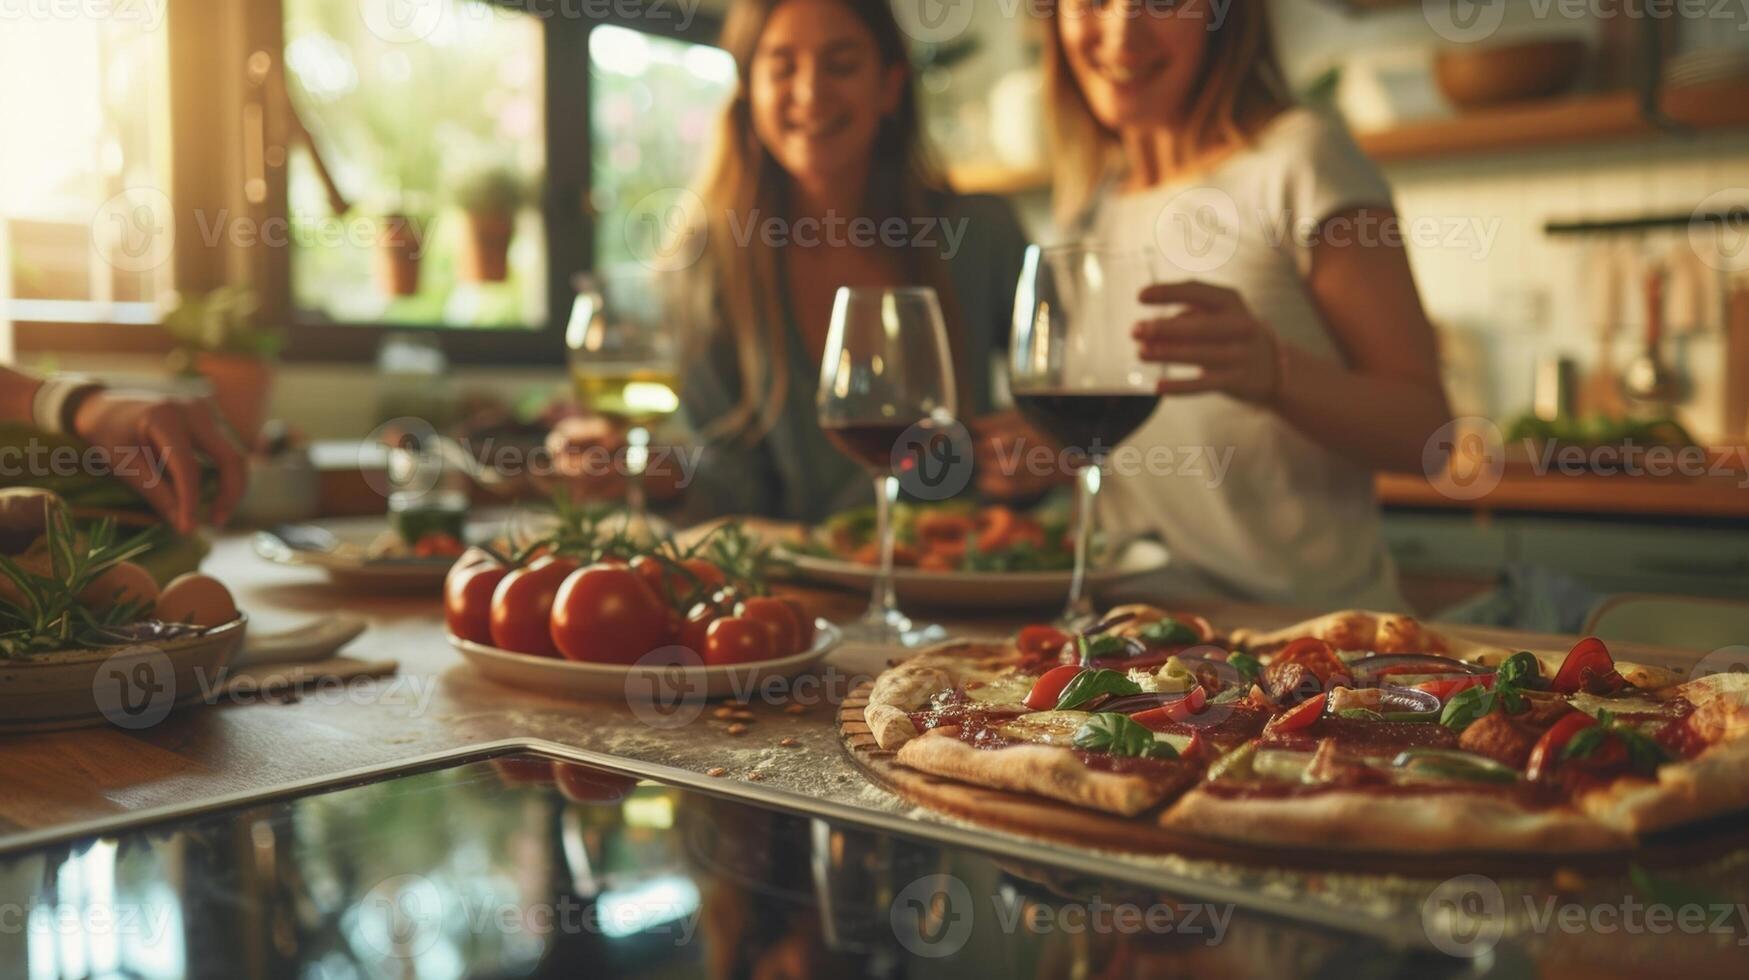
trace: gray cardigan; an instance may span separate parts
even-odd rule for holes
[[[730,514],[761,516],[815,523],[843,509],[872,501],[874,492],[866,472],[828,443],[817,422],[815,398],[820,366],[807,355],[800,331],[790,322],[784,332],[790,382],[783,408],[771,430],[754,444],[728,439],[706,442],[679,506],[683,523]],[[1016,284],[1027,241],[1009,205],[999,198],[980,195],[947,197],[941,210],[944,221],[963,222],[964,233],[947,267],[961,321],[946,324],[959,338],[959,348],[970,362],[960,370],[971,388],[961,399],[961,414],[968,419],[991,410],[991,356],[1007,349]],[[716,330],[683,371],[681,398],[683,414],[696,432],[740,404],[741,374],[733,339],[726,330]],[[947,240],[938,228],[937,240]]]

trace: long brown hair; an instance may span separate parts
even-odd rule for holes
[[[1186,138],[1173,143],[1180,164],[1202,151],[1228,142],[1250,143],[1256,123],[1293,102],[1275,56],[1267,9],[1262,0],[1233,0],[1219,28],[1211,27],[1208,48],[1180,129]],[[1053,211],[1059,227],[1069,227],[1088,207],[1101,182],[1121,168],[1122,160],[1118,134],[1104,126],[1094,115],[1066,59],[1058,25],[1063,0],[1035,0],[1045,29],[1043,53],[1048,123],[1052,149]]]
[[[732,332],[741,374],[741,401],[732,415],[712,422],[711,434],[737,433],[754,440],[768,430],[780,411],[792,382],[787,369],[788,341],[778,255],[755,235],[746,242],[737,242],[731,219],[747,224],[755,215],[787,217],[792,180],[755,135],[751,114],[750,79],[755,50],[771,16],[785,0],[734,0],[726,18],[720,45],[734,57],[737,68],[737,88],[719,121],[716,142],[697,189],[704,209],[693,232],[706,235],[704,282],[710,296],[703,320],[713,328]],[[883,65],[907,67],[898,108],[881,122],[873,147],[863,214],[876,220],[922,213],[948,186],[922,134],[919,107],[904,36],[886,0],[834,0],[872,33]],[[951,305],[944,263],[924,249],[903,249],[903,273],[920,284],[935,286],[945,306]]]

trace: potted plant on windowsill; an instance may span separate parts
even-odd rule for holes
[[[425,223],[402,211],[391,210],[379,216],[374,272],[378,288],[383,294],[393,297],[413,296],[418,293]]]
[[[515,229],[516,214],[528,196],[528,189],[523,179],[507,168],[498,167],[479,171],[458,182],[455,191],[455,202],[465,215],[464,231],[458,256],[458,277],[468,282],[502,282],[508,277],[508,253]]]
[[[180,296],[163,323],[173,338],[172,366],[180,373],[200,376],[208,381],[216,407],[246,447],[253,445],[265,420],[272,379],[272,362],[284,340],[279,332],[256,324],[259,303],[253,291],[245,286],[225,286],[199,296]]]

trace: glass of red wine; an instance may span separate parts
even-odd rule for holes
[[[1081,244],[1028,248],[1017,289],[1010,355],[1010,384],[1016,409],[1033,427],[1058,442],[1078,474],[1073,574],[1063,624],[1080,626],[1095,616],[1086,581],[1102,468],[1112,451],[1146,421],[1158,405],[1159,368],[1140,362],[1130,330],[1146,314],[1138,296],[1144,287],[1160,280],[1161,259],[1153,249],[1112,249]]]
[[[941,635],[939,627],[919,627],[898,610],[893,584],[894,531],[891,514],[901,486],[895,472],[895,450],[923,430],[938,429],[952,423],[957,404],[954,372],[942,313],[934,289],[841,287],[837,292],[824,353],[817,399],[818,418],[825,435],[842,452],[863,465],[874,482],[880,557],[870,608],[861,621],[845,631],[847,640],[913,646]]]

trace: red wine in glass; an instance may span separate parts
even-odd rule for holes
[[[822,422],[822,431],[830,442],[841,452],[871,471],[885,471],[890,467],[895,446],[906,432],[923,420],[914,420],[906,423],[854,422],[838,423]]]
[[[1030,424],[1050,436],[1065,448],[1093,457],[1103,457],[1137,430],[1151,415],[1159,404],[1158,396],[1146,392],[1126,391],[1094,391],[1034,389],[1014,393],[1015,407]]]

